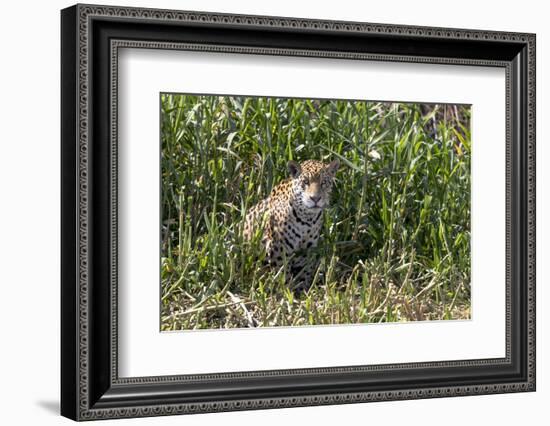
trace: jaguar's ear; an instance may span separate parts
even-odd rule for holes
[[[301,168],[299,164],[296,162],[291,160],[291,161],[288,162],[288,167],[289,173],[292,178],[295,178],[299,176],[301,172]]]
[[[338,159],[334,159],[326,168],[326,170],[334,177],[340,165],[340,161]]]

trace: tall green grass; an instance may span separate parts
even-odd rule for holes
[[[470,110],[469,106],[407,104],[362,101],[318,100],[163,94],[161,98],[162,188],[161,330],[356,323],[470,318]],[[327,161],[339,157],[342,165],[336,179],[331,206],[325,211],[321,242],[315,254],[321,259],[312,288],[303,295],[288,290],[283,273],[263,268],[259,237],[247,244],[242,240],[242,223],[247,210],[270,193],[271,188],[286,177],[288,160],[318,159]]]

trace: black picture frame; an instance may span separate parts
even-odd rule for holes
[[[76,5],[61,11],[61,87],[62,111],[61,124],[62,260],[61,273],[61,414],[75,420],[83,420],[239,410],[528,391],[535,391],[535,34],[330,21],[84,5]],[[209,375],[119,378],[117,372],[117,230],[116,109],[113,102],[117,89],[116,52],[122,46],[174,49],[193,46],[197,49],[273,55],[288,55],[446,64],[481,65],[506,68],[507,157],[506,162],[506,230],[507,341],[505,358],[419,363],[250,372]]]

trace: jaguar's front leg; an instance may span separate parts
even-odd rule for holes
[[[292,272],[294,284],[293,288],[298,291],[307,291],[311,287],[317,269],[319,264],[319,260],[316,251],[318,240],[317,238],[311,240],[306,244],[304,246],[301,252],[294,258],[292,266]]]
[[[313,257],[309,256],[304,256],[300,261],[293,265],[292,272],[293,270],[293,289],[299,292],[309,290],[309,289],[313,283],[313,280],[316,272],[319,265],[319,260]]]

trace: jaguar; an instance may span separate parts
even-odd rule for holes
[[[328,207],[336,173],[340,164],[337,159],[327,164],[317,160],[308,160],[303,162],[289,161],[287,165],[289,176],[273,188],[268,196],[250,209],[245,218],[243,234],[245,240],[250,241],[257,230],[261,231],[261,245],[265,251],[266,262],[271,268],[278,269],[284,267],[287,278],[293,289],[299,291],[308,290],[311,285],[314,273],[317,268],[318,260],[312,260],[308,253],[317,247],[323,223],[323,211]]]

